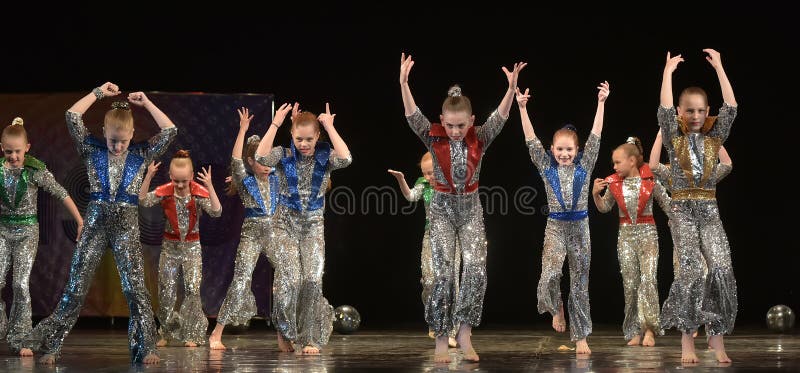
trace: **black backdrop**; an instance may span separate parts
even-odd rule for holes
[[[369,187],[396,187],[386,168],[402,169],[409,180],[418,176],[417,162],[424,149],[405,124],[397,79],[400,52],[411,53],[417,62],[410,77],[417,104],[434,120],[449,84],[459,83],[472,101],[479,121],[495,108],[507,84],[499,67],[521,60],[530,62],[520,79],[520,87],[531,87],[534,96],[529,106],[538,134],[545,140],[566,121],[576,124],[585,140],[594,113],[597,82],[609,80],[612,92],[607,104],[601,151],[594,177],[611,173],[610,151],[630,135],[640,136],[648,148],[655,134],[659,87],[666,52],[682,53],[686,60],[674,75],[676,90],[691,84],[706,87],[714,114],[722,101],[714,71],[704,59],[703,48],[718,49],[741,108],[727,145],[734,162],[734,172],[719,186],[718,201],[730,242],[739,290],[739,322],[762,324],[768,307],[782,303],[800,310],[795,269],[797,257],[794,178],[796,89],[796,27],[787,10],[755,6],[739,9],[727,2],[700,7],[675,3],[660,10],[614,9],[518,9],[522,4],[500,4],[473,9],[458,5],[443,6],[406,4],[250,7],[230,4],[207,6],[128,5],[119,9],[53,6],[46,12],[27,10],[6,14],[0,89],[4,93],[88,90],[110,79],[124,90],[155,90],[171,92],[272,93],[276,103],[299,101],[304,109],[319,113],[330,100],[338,128],[354,155],[353,166],[334,174],[334,186],[348,188],[358,195]],[[419,296],[419,247],[423,224],[421,209],[410,215],[393,215],[360,205],[352,215],[328,211],[325,292],[333,305],[351,304],[361,312],[365,327],[423,323]],[[544,222],[542,214],[527,216],[512,211],[485,216],[489,250],[484,321],[491,324],[548,323],[550,318],[535,314],[535,289],[539,274]],[[598,214],[592,205],[590,212],[593,246],[590,289],[593,319],[599,323],[621,323],[624,305],[616,253],[616,218]],[[544,190],[524,146],[516,105],[504,130],[487,152],[480,184],[513,191],[526,186]],[[670,239],[658,212],[662,247],[658,279],[661,298],[665,298],[672,276]],[[545,205],[541,192],[531,205]],[[278,136],[286,144],[286,130]]]

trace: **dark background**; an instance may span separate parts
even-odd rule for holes
[[[119,3],[120,8],[54,5],[42,9],[4,10],[0,86],[3,93],[88,91],[108,80],[118,84],[123,91],[274,93],[277,103],[299,101],[304,109],[318,113],[331,101],[337,128],[351,149],[355,163],[333,175],[334,187],[347,186],[357,194],[371,186],[397,188],[386,168],[403,170],[409,183],[419,175],[417,163],[425,149],[406,124],[397,80],[400,52],[412,53],[416,62],[409,80],[417,103],[430,120],[436,120],[449,85],[460,83],[480,123],[497,105],[507,85],[500,67],[527,60],[519,85],[534,92],[529,109],[540,138],[548,145],[553,132],[567,121],[576,125],[584,142],[595,112],[597,82],[609,80],[612,93],[607,103],[600,155],[593,177],[611,174],[610,151],[632,134],[641,137],[648,152],[655,134],[660,82],[666,52],[682,53],[685,59],[674,75],[675,92],[689,84],[707,88],[712,115],[723,102],[713,68],[704,59],[703,48],[718,49],[741,108],[726,146],[734,161],[734,172],[718,187],[718,201],[730,242],[738,286],[740,323],[762,324],[770,306],[784,303],[798,311],[795,183],[797,84],[797,24],[786,9],[713,3],[704,7],[672,3],[662,9],[584,8],[566,3],[562,9],[527,9],[521,4],[499,4],[477,8],[400,3],[342,4],[323,6],[298,3],[252,7],[227,2],[207,7],[196,3],[161,4]],[[350,304],[360,310],[365,328],[410,324],[424,327],[419,291],[419,254],[424,218],[420,208],[412,216],[363,211],[360,204],[357,213],[342,215],[328,211],[325,293],[333,305]],[[536,285],[539,277],[545,216],[524,216],[513,211],[485,216],[489,247],[484,322],[488,324],[548,324],[550,318],[536,313]],[[593,255],[590,288],[594,322],[622,324],[623,294],[616,253],[617,220],[613,214],[600,215],[590,202]],[[486,153],[480,185],[513,191],[526,185],[543,192],[542,182],[527,155],[516,105],[504,130]],[[657,214],[661,246],[659,285],[662,302],[672,280],[672,245],[660,210]],[[536,208],[547,204],[541,192],[532,203]],[[280,131],[280,142],[288,145],[288,131]],[[229,124],[234,128],[238,117],[232,111]],[[47,139],[32,139],[34,150]]]

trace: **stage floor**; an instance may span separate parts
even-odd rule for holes
[[[628,347],[615,327],[595,327],[595,333],[588,338],[593,354],[586,358],[576,358],[574,351],[560,352],[557,347],[564,345],[574,348],[567,336],[543,329],[477,328],[472,341],[482,360],[478,363],[462,362],[457,349],[450,349],[455,361],[449,364],[435,364],[432,360],[433,342],[424,331],[408,330],[362,330],[350,335],[334,334],[321,356],[305,356],[277,352],[274,330],[266,328],[253,328],[235,335],[227,334],[223,341],[229,350],[212,352],[205,346],[190,348],[168,346],[160,349],[161,363],[154,366],[136,366],[129,363],[126,331],[119,329],[76,329],[68,337],[64,345],[62,357],[54,367],[42,366],[33,358],[21,358],[10,355],[4,343],[0,344],[0,371],[5,372],[169,372],[197,371],[202,372],[331,372],[354,371],[463,371],[482,372],[505,371],[538,371],[557,372],[580,371],[671,371],[687,369],[702,371],[724,368],[728,371],[800,371],[800,339],[797,334],[783,335],[771,333],[767,329],[738,328],[734,335],[726,337],[726,347],[733,364],[717,364],[712,353],[705,349],[705,338],[701,335],[696,341],[700,363],[688,365],[680,364],[680,336],[673,331],[658,339],[656,348]]]

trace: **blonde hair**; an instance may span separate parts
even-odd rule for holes
[[[133,130],[134,126],[132,113],[127,103],[123,101],[117,101],[112,104],[112,109],[106,112],[104,119],[104,128],[111,128],[119,130]]]
[[[696,86],[692,86],[684,89],[681,93],[679,97],[679,107],[681,103],[685,96],[692,95],[700,95],[703,99],[705,103],[706,106],[708,106],[708,100],[706,92],[701,88]]]
[[[23,125],[24,121],[21,117],[15,117],[11,124],[5,127],[2,132],[2,136],[0,138],[0,142],[10,136],[15,137],[22,137],[27,144],[28,142],[28,136],[26,131]]]
[[[462,95],[461,87],[457,85],[453,85],[448,91],[448,97],[444,101],[442,105],[442,113],[447,112],[465,112],[469,115],[472,115],[472,109],[471,102],[468,97]]]
[[[629,137],[626,143],[620,145],[614,150],[624,150],[627,157],[635,157],[637,162],[637,168],[642,166],[644,164],[643,155],[643,151],[642,144],[639,138],[635,137]]]
[[[170,170],[177,168],[184,168],[188,166],[193,174],[193,166],[189,151],[187,150],[178,150],[173,157],[170,163]]]

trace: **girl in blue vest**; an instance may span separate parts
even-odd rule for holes
[[[629,137],[626,142],[615,149],[612,154],[612,160],[616,173],[604,179],[595,178],[592,194],[597,209],[604,214],[612,210],[615,202],[619,207],[618,259],[623,282],[625,305],[623,332],[629,346],[655,346],[655,335],[663,335],[663,330],[660,325],[660,305],[656,278],[659,251],[657,230],[653,216],[653,200],[657,201],[664,212],[669,215],[670,199],[665,188],[655,178],[648,165],[644,163],[641,142],[637,137]],[[607,186],[608,188],[603,196],[599,195]]]
[[[151,163],[145,176],[139,195],[139,204],[145,208],[160,204],[166,220],[164,228],[164,238],[159,259],[158,279],[159,283],[159,301],[158,318],[160,323],[158,347],[165,346],[171,341],[180,341],[187,347],[194,347],[205,343],[205,337],[208,321],[203,310],[200,289],[202,278],[202,251],[199,232],[200,220],[203,211],[211,217],[219,217],[222,211],[222,207],[211,181],[211,168],[198,173],[198,178],[205,186],[193,181],[194,171],[189,152],[185,150],[179,150],[172,158],[169,169],[169,177],[171,181],[148,192],[151,181],[157,171],[159,163]],[[178,284],[177,280],[181,271],[183,276],[184,297],[180,308],[176,310]]]
[[[27,153],[30,147],[22,118],[15,118],[11,125],[4,128],[0,138],[3,154],[0,169],[0,291],[4,288],[8,269],[13,266],[12,284],[13,290],[13,301],[8,319],[6,319],[5,302],[0,299],[0,337],[5,336],[11,351],[22,356],[32,356],[33,352],[27,348],[20,348],[23,338],[32,330],[29,278],[38,247],[39,229],[37,214],[37,196],[40,188],[61,201],[78,224],[78,238],[83,227],[83,221],[75,204],[67,192],[47,169],[44,163]]]
[[[251,318],[257,314],[256,300],[251,289],[252,276],[259,256],[262,253],[269,258],[269,250],[271,238],[271,218],[275,211],[278,188],[278,180],[272,168],[264,166],[255,161],[255,153],[261,138],[257,134],[248,138],[245,146],[245,137],[253,117],[246,107],[238,110],[240,128],[231,154],[231,179],[227,194],[231,196],[238,194],[245,209],[245,216],[242,226],[235,261],[233,277],[218,313],[216,325],[209,339],[209,348],[214,349],[226,349],[221,341],[222,333],[226,325],[248,325]],[[293,351],[291,344],[284,343],[278,333],[279,347],[286,352]]]
[[[40,362],[52,365],[59,356],[63,340],[74,325],[92,282],[92,278],[105,250],[110,246],[121,278],[121,286],[129,306],[129,346],[132,362],[151,364],[159,362],[155,344],[156,328],[149,294],[145,285],[142,250],[139,235],[138,196],[144,173],[151,161],[161,156],[177,133],[177,129],[169,118],[149,100],[143,92],[130,93],[126,101],[115,102],[105,116],[103,129],[104,139],[91,137],[81,117],[97,100],[122,93],[114,83],[104,83],[74,104],[66,113],[67,126],[85,166],[90,187],[90,201],[86,210],[85,227],[73,255],[69,277],[62,296],[53,313],[38,324],[25,341],[26,347],[44,352]],[[134,129],[133,115],[128,103],[147,110],[161,130],[146,143],[131,145]]]
[[[484,125],[475,127],[470,100],[462,95],[459,86],[452,87],[442,106],[441,123],[432,124],[421,112],[414,101],[408,81],[409,74],[414,62],[411,57],[402,53],[399,79],[406,118],[411,128],[432,154],[435,180],[434,191],[430,204],[431,216],[430,222],[431,250],[434,282],[425,307],[426,320],[436,336],[435,362],[451,362],[448,350],[448,334],[455,325],[459,326],[457,340],[466,361],[478,361],[479,357],[471,343],[471,329],[480,324],[486,284],[486,261],[487,247],[483,219],[483,211],[477,191],[482,159],[486,149],[501,131],[508,117],[513,100],[518,76],[527,63],[515,63],[513,71],[502,68],[508,81],[508,87],[498,107],[489,117]],[[453,259],[460,244],[463,268],[457,295]]]
[[[548,152],[534,133],[533,126],[527,112],[526,105],[530,97],[528,89],[523,94],[517,89],[517,98],[525,139],[532,161],[537,168],[543,180],[547,196],[549,212],[545,233],[541,275],[537,290],[538,306],[539,313],[549,312],[553,317],[552,326],[558,332],[564,332],[566,328],[563,303],[560,290],[560,284],[564,259],[569,257],[570,279],[570,290],[568,301],[571,340],[576,342],[576,354],[591,354],[586,338],[592,331],[588,288],[591,251],[587,208],[591,181],[590,175],[597,159],[603,122],[605,101],[610,93],[609,82],[603,82],[597,87],[599,91],[596,112],[590,135],[583,151],[579,151],[579,140],[574,126],[568,124],[554,133],[553,142]]]
[[[433,263],[431,255],[430,234],[430,203],[434,192],[433,185],[435,181],[433,169],[433,160],[430,152],[426,152],[423,156],[420,162],[420,168],[423,176],[419,177],[416,181],[413,188],[409,188],[402,172],[389,169],[388,172],[396,178],[402,194],[410,202],[415,202],[422,199],[424,204],[426,220],[421,249],[421,276],[422,292],[421,296],[423,305],[426,303],[434,284],[433,267]],[[454,283],[457,298],[458,287],[458,279],[460,271],[461,255],[458,245],[454,257]],[[455,339],[458,331],[458,327],[454,326],[449,333],[448,343],[450,347],[457,347],[457,342]],[[429,337],[436,338],[435,333],[429,327]]]
[[[291,130],[292,141],[289,148],[273,147],[275,135],[292,106],[284,103],[276,112],[272,121],[256,152],[256,161],[265,166],[275,167],[280,183],[279,203],[272,223],[273,239],[269,257],[275,270],[272,320],[279,334],[279,349],[284,350],[292,348],[291,344],[302,346],[302,354],[319,354],[321,347],[327,343],[333,327],[333,309],[322,294],[322,279],[325,258],[324,219],[325,193],[332,171],[349,166],[352,161],[349,149],[333,126],[335,114],[331,114],[327,103],[326,112],[317,116],[309,112],[299,112],[298,104],[294,105]],[[320,125],[324,128],[333,145],[318,141],[320,134]]]

